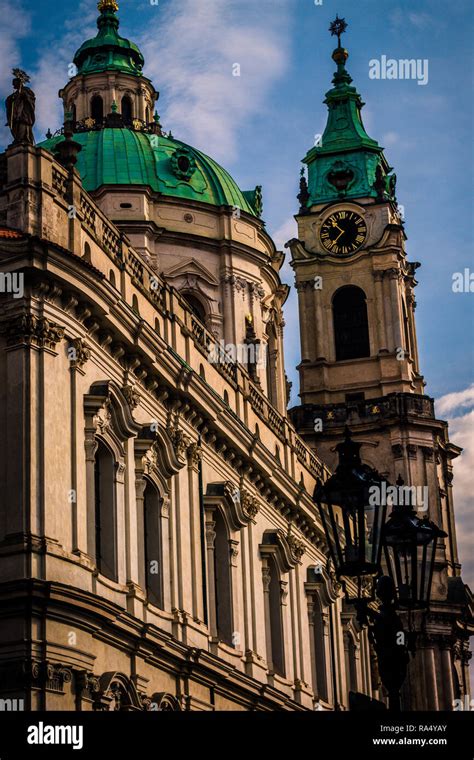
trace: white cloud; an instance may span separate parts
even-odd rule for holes
[[[382,145],[385,147],[390,147],[398,143],[400,138],[400,137],[398,133],[392,131],[392,132],[385,133],[382,138]]]
[[[146,61],[146,73],[165,94],[166,108],[160,114],[163,126],[181,140],[212,151],[212,156],[225,163],[231,162],[237,155],[238,134],[251,116],[265,109],[266,99],[272,87],[285,70],[288,59],[287,49],[289,42],[287,10],[287,0],[279,0],[278,9],[249,0],[183,0],[179,4],[173,3],[159,14],[160,31],[152,27],[139,42]],[[240,65],[240,76],[232,76],[235,63]]]
[[[36,95],[36,127],[37,137],[39,141],[43,139],[48,128],[54,131],[63,125],[63,111],[62,102],[58,96],[59,90],[65,86],[69,79],[69,72],[68,68],[76,51],[85,40],[95,36],[98,31],[94,21],[98,18],[97,3],[92,0],[83,0],[77,8],[69,13],[64,26],[66,33],[54,41],[50,40],[46,52],[42,54],[36,70],[32,72],[32,85]]]
[[[474,383],[462,391],[446,394],[436,401],[436,410],[438,415],[447,415],[459,409],[474,406]]]
[[[436,401],[436,407],[437,415],[442,416],[449,414],[448,420],[450,429],[450,438],[453,443],[463,448],[462,454],[454,462],[454,471],[453,490],[457,537],[460,559],[463,566],[462,575],[465,582],[474,587],[474,522],[472,506],[473,479],[474,465],[474,383],[463,391],[447,394]]]
[[[23,8],[21,4],[10,0],[0,0],[0,16],[4,21],[0,26],[0,59],[2,63],[0,70],[0,97],[2,101],[13,91],[11,70],[15,67],[22,67],[21,56],[19,41],[30,33],[31,22],[30,16]],[[2,115],[0,121],[0,145],[5,146],[11,142],[12,138],[9,130],[4,124],[5,111],[2,107]]]
[[[294,218],[290,217],[272,234],[272,238],[275,243],[277,250],[285,251],[284,246],[291,238],[296,238],[298,233],[297,224]]]

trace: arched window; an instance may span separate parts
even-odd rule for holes
[[[76,113],[76,105],[73,103],[71,103],[68,108],[68,110],[71,114],[71,117],[74,124],[75,124],[77,120]]]
[[[103,120],[104,116],[104,110],[103,101],[102,97],[98,95],[94,95],[91,100],[91,116],[97,124],[101,124]]]
[[[205,376],[205,370],[203,364],[200,364],[199,369],[199,373],[200,377],[204,380],[206,379]]]
[[[113,287],[116,287],[116,280],[114,271],[111,269],[109,273],[109,280]]]
[[[412,354],[410,337],[409,320],[405,302],[402,298],[403,325],[404,329],[405,349],[408,355],[411,356]]]
[[[228,405],[229,407],[229,395],[227,391],[228,390],[224,390],[224,394],[223,397],[224,403]]]
[[[160,324],[158,319],[156,318],[155,317],[154,327],[155,325],[155,330],[158,335],[160,334]]]
[[[116,465],[113,454],[102,441],[98,440],[95,456],[94,471],[95,517],[95,559],[97,568],[101,574],[113,580],[117,580],[117,542],[116,519],[116,492],[115,475]]]
[[[333,313],[336,359],[338,361],[370,356],[370,348],[366,300],[365,293],[359,288],[355,286],[344,286],[337,291],[333,298]]]
[[[145,119],[147,126],[150,122],[150,110],[148,106],[146,108],[145,115]]]
[[[91,249],[90,245],[87,241],[84,245],[84,252],[83,256],[85,261],[89,263],[91,262]]]
[[[124,122],[131,122],[133,118],[133,109],[131,97],[127,95],[124,95],[121,101],[122,115]]]
[[[163,560],[161,526],[161,501],[157,489],[147,480],[144,493],[143,504],[144,545],[145,579],[146,589],[150,602],[163,609]]]
[[[202,303],[197,297],[192,294],[188,293],[181,294],[193,313],[202,323],[205,323],[206,315],[204,307]]]
[[[269,607],[269,617],[271,648],[271,656],[272,670],[281,676],[285,676],[284,640],[283,635],[283,625],[281,599],[280,573],[275,560],[273,557],[268,557],[268,585]]]
[[[132,308],[137,314],[141,313],[139,311],[139,308],[138,299],[136,295],[133,295],[132,298]]]
[[[219,639],[225,643],[232,645],[232,634],[233,630],[232,619],[232,604],[229,538],[226,524],[220,510],[216,509],[214,513],[215,527],[214,573],[215,595],[215,610],[217,634]]]

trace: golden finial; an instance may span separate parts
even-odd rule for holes
[[[115,12],[119,10],[118,2],[115,0],[100,0],[98,4],[98,9],[101,13],[108,10]]]

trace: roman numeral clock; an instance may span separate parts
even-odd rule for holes
[[[322,223],[320,230],[320,240],[324,249],[333,254],[340,255],[344,255],[351,254],[358,250],[365,242],[367,235],[367,227],[363,218],[357,213],[353,211],[345,209],[332,212]]]

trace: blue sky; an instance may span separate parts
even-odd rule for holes
[[[367,132],[386,148],[387,159],[396,172],[398,201],[405,207],[408,258],[419,261],[416,316],[422,370],[428,382],[426,392],[440,400],[439,408],[453,421],[453,440],[467,448],[455,472],[460,519],[467,531],[469,506],[468,479],[474,465],[471,424],[474,420],[473,293],[452,293],[452,273],[473,267],[472,39],[473,1],[414,0],[324,0],[320,6],[313,0],[202,0],[120,0],[121,34],[138,43],[146,57],[145,71],[161,93],[158,108],[164,128],[222,162],[244,190],[263,184],[264,218],[279,247],[297,233],[294,221],[300,162],[326,124],[326,108],[322,102],[335,68],[330,56],[336,42],[326,30],[337,12],[350,23],[343,42],[351,54],[347,66],[366,105],[362,112]],[[10,21],[0,31],[0,94],[2,99],[10,92],[10,67],[20,65],[30,73],[38,104],[37,140],[60,126],[61,108],[56,92],[68,79],[68,65],[81,41],[95,34],[96,4],[94,0],[60,3],[55,0],[0,0],[1,17]],[[429,81],[425,87],[412,80],[370,80],[369,60],[382,57],[428,59]],[[295,293],[291,294],[286,309],[286,366],[293,385],[292,403],[297,403],[297,375],[294,369],[299,360],[299,340]],[[286,261],[282,278],[292,285],[292,271]],[[0,127],[0,146],[9,142],[5,127]],[[232,64],[240,63],[241,77],[232,77]]]

